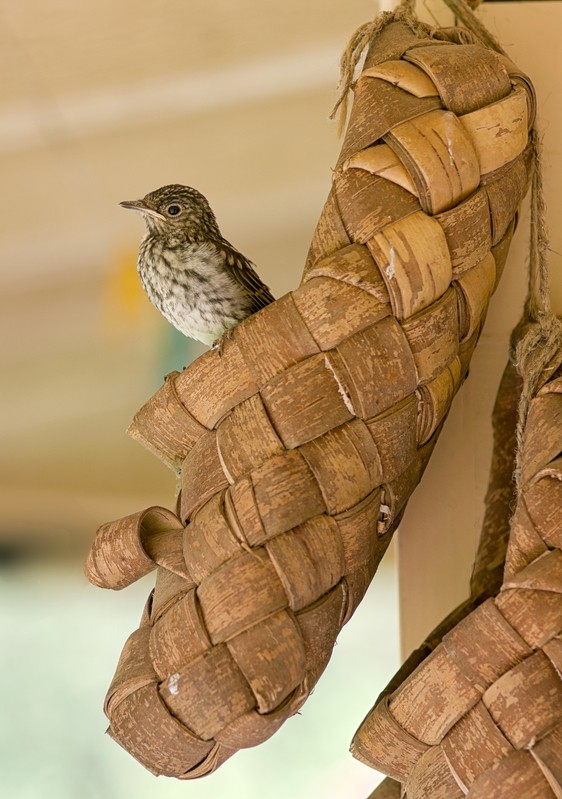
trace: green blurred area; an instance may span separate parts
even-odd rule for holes
[[[194,799],[287,799],[362,799],[379,783],[381,776],[353,759],[347,750],[355,730],[398,665],[397,585],[390,551],[355,616],[341,632],[331,662],[302,711],[287,722],[274,737],[257,748],[241,751],[211,776],[189,783],[151,775],[104,733],[107,725],[102,709],[103,699],[125,640],[138,623],[145,600],[154,582],[153,574],[118,594],[92,587],[84,580],[79,562],[58,566],[4,564],[0,572],[0,627],[3,644],[0,653],[0,795],[16,799],[118,799],[131,795],[139,799],[173,799],[185,796]]]

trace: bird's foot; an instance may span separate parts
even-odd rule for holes
[[[233,330],[234,329],[230,328],[225,331],[222,336],[214,341],[210,349],[217,351],[219,357],[222,357],[224,346],[226,342],[232,338]]]

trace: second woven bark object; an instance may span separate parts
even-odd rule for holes
[[[159,565],[155,590],[149,599],[140,626],[128,640],[106,699],[111,735],[151,771],[186,779],[209,773],[240,748],[261,743],[301,707],[328,662],[338,632],[357,607],[428,460],[453,397],[465,377],[491,295],[501,274],[531,168],[528,132],[535,111],[531,85],[511,64],[458,29],[428,33],[415,25],[392,22],[374,39],[355,89],[355,101],[331,191],[314,236],[301,286],[238,326],[222,352],[209,351],[181,373],[175,373],[136,416],[129,433],[181,474],[178,516],[157,507],[100,527],[87,564],[90,580],[103,587],[121,588]]]
[[[394,778],[372,794],[372,799],[395,796],[410,799],[506,799],[517,796],[527,799],[557,799],[562,793],[562,456],[562,348],[551,361],[544,380],[530,403],[520,450],[521,479],[518,499],[511,525],[503,583],[499,591],[456,624],[418,667],[398,685],[396,677],[357,730],[351,749],[357,758]]]

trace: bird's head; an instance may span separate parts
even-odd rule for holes
[[[135,210],[142,214],[150,232],[159,234],[170,239],[185,239],[202,240],[212,236],[220,236],[220,232],[214,215],[206,198],[200,192],[193,188],[177,184],[171,184],[160,188],[147,194],[143,199],[131,201],[124,201],[119,204],[125,208]]]

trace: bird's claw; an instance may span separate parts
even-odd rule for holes
[[[214,341],[210,349],[217,351],[219,357],[222,357],[224,346],[226,342],[232,338],[233,330],[231,327],[224,332],[222,336]]]

